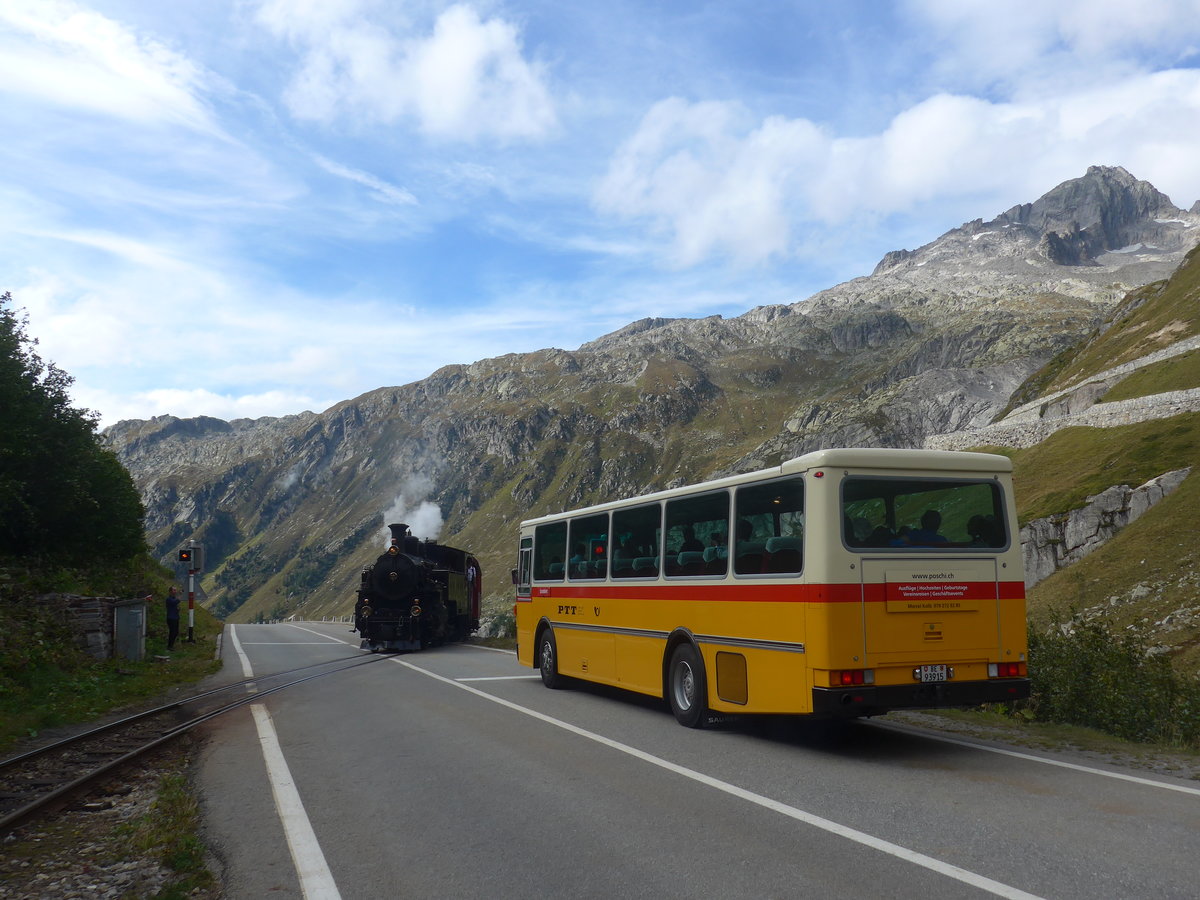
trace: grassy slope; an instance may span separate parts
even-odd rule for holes
[[[1093,554],[1043,581],[1029,593],[1029,610],[1034,623],[1047,621],[1054,613],[1089,610],[1119,628],[1132,626],[1148,628],[1154,641],[1169,648],[1183,671],[1200,672],[1200,541],[1196,538],[1194,512],[1200,499],[1200,474],[1197,470],[1175,492]],[[1028,450],[992,448],[1013,458],[1019,515],[1023,522],[1083,507],[1088,497],[1116,484],[1136,486],[1168,471],[1200,464],[1200,413],[1193,413],[1116,428],[1067,428]],[[1116,311],[1106,332],[1076,351],[1061,356],[1029,381],[1042,393],[1085,382],[1096,374],[1200,332],[1200,251],[1197,247],[1168,281],[1133,291]],[[1146,367],[1120,381],[1103,400],[1117,400],[1200,386],[1200,353],[1190,353]]]
[[[1113,314],[1108,328],[1062,366],[1047,388],[1048,392],[1085,381],[1089,376],[1121,364],[1132,361],[1200,332],[1200,246],[1190,252],[1169,280],[1149,285],[1132,292]]]
[[[1031,620],[1036,623],[1046,622],[1057,614],[1069,614],[1071,610],[1091,610],[1114,627],[1146,627],[1153,642],[1170,649],[1181,671],[1200,672],[1200,546],[1194,530],[1194,511],[1200,503],[1200,474],[1193,474],[1172,494],[1092,554],[1033,587],[1028,598]]]
[[[1163,392],[1193,389],[1200,387],[1200,351],[1193,351],[1147,366],[1124,378],[1101,398],[1102,403],[1149,396]]]

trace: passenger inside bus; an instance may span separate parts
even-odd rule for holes
[[[947,538],[938,531],[941,525],[942,517],[936,509],[927,509],[922,515],[920,528],[909,531],[903,539],[906,544],[918,546],[929,546],[949,543]]]

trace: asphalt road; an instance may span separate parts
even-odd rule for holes
[[[459,645],[390,657],[272,695],[212,725],[199,771],[206,833],[222,864],[230,898],[519,897],[687,897],[956,898],[960,897],[1133,898],[1200,898],[1200,784],[1055,754],[941,736],[905,727],[861,721],[835,728],[788,720],[734,720],[700,731],[681,728],[658,701],[590,686],[550,692],[509,653]],[[321,661],[363,657],[345,624],[234,626],[224,640],[225,681],[242,677],[243,664],[259,675]]]

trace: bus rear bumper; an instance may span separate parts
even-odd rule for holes
[[[833,688],[813,687],[813,714],[824,716],[864,716],[881,714],[894,709],[911,709],[973,706],[978,704],[1008,702],[1028,698],[1030,694],[1030,681],[1026,678],[1010,678],[997,680],[903,685],[865,685]]]

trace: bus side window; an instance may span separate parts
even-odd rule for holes
[[[662,507],[657,503],[617,510],[612,515],[611,541],[613,546],[611,554],[612,578],[641,577],[657,577],[659,570]]]
[[[571,520],[569,544],[572,550],[568,565],[571,580],[602,578],[607,574],[606,557],[608,522],[608,515],[605,513]]]
[[[744,487],[737,491],[735,516],[736,540],[733,549],[735,573],[741,575],[799,573],[803,568],[804,486],[802,477],[798,476]]]
[[[534,560],[534,580],[541,581],[549,580],[562,581],[565,571],[566,549],[566,522],[559,522],[540,526],[535,529]]]
[[[664,571],[667,576],[686,576],[724,574],[727,564],[727,553],[721,552],[725,549],[729,514],[729,495],[727,491],[711,493],[668,501],[666,505],[664,539]]]

